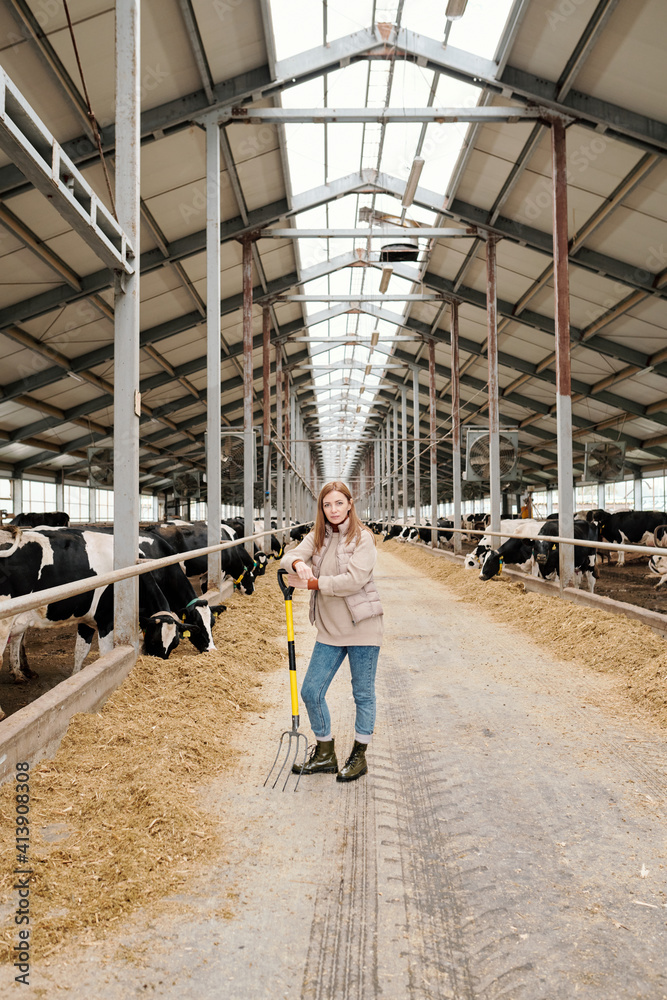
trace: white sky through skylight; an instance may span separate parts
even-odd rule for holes
[[[311,364],[336,367],[312,371],[318,404],[321,437],[331,439],[321,445],[325,478],[345,478],[354,460],[378,384],[383,382],[383,365],[392,362],[393,338],[402,328],[365,313],[346,313],[344,304],[321,302],[303,303],[304,317],[310,319],[336,308],[336,315],[309,326]],[[470,126],[466,124],[430,124],[423,134],[421,124],[368,125],[308,124],[285,125],[285,142],[292,194],[297,195],[364,169],[373,169],[405,183],[416,154],[425,159],[419,187],[436,192],[443,200]],[[482,90],[403,60],[364,60],[281,92],[282,106],[291,108],[426,107],[472,107],[478,105]],[[281,60],[369,27],[373,16],[373,0],[328,0],[326,7],[317,0],[270,0],[277,59]],[[513,0],[469,0],[464,17],[452,23],[447,44],[490,60],[495,55]],[[399,199],[383,194],[350,194],[294,217],[296,228],[352,228],[362,226],[358,211],[363,207],[400,218],[403,211]],[[380,267],[346,267],[304,284],[299,290],[308,295],[379,293]],[[400,26],[442,41],[446,31],[445,0],[404,0]],[[366,239],[294,240],[300,274],[312,265],[367,246]],[[369,339],[376,329],[380,334],[378,345],[327,345],[321,340],[352,336]],[[393,273],[387,291],[394,295],[420,290],[420,286]],[[426,225],[436,224],[436,214],[414,205],[407,210],[407,218]],[[377,3],[376,18],[396,23],[398,2]],[[410,303],[391,302],[379,307],[403,320],[409,315]],[[421,239],[419,262],[408,265],[416,275],[424,270],[429,242]],[[370,247],[378,252],[382,244],[376,240]],[[395,372],[407,379],[409,371]],[[435,85],[435,100],[428,101]]]

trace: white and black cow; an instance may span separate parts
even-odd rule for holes
[[[665,512],[655,511],[639,511],[631,510],[617,512],[606,516],[597,521],[600,531],[600,539],[615,544],[654,545],[654,531],[666,522]],[[625,555],[624,551],[619,551],[617,557],[617,566],[624,565]]]
[[[545,522],[539,532],[542,537],[533,543],[533,553],[535,561],[535,573],[545,579],[557,579],[559,570],[559,544],[550,540],[559,535],[559,523],[556,519]],[[575,573],[574,586],[578,589],[582,582],[586,581],[589,591],[593,594],[598,573],[597,569],[596,550],[592,548],[574,545],[574,567]],[[596,523],[576,520],[573,525],[575,539],[599,541],[599,530]]]
[[[520,537],[514,537],[507,540],[497,549],[490,549],[483,558],[481,565],[480,580],[487,581],[501,573],[504,565],[510,565],[522,572],[529,573],[533,565],[533,540]]]
[[[184,631],[198,652],[212,651],[216,649],[212,634],[212,628],[217,616],[226,610],[226,605],[209,605],[206,600],[198,596],[179,563],[153,570],[151,575],[167,602],[166,610],[173,612],[184,625]],[[164,538],[148,530],[141,529],[138,539],[141,558],[158,559],[178,554],[180,550],[176,549]],[[89,530],[113,536],[113,528],[100,527]],[[140,610],[142,600],[141,593],[145,574],[139,577],[140,583]],[[80,639],[86,632],[82,626],[79,630]]]
[[[208,530],[206,522],[201,521],[192,523],[179,521],[149,525],[146,531],[164,538],[176,552],[184,553],[202,548],[208,547]],[[254,592],[255,568],[255,561],[241,544],[221,551],[221,564],[223,572],[232,578],[236,587],[243,593],[249,595]],[[198,581],[203,592],[207,589],[208,556],[199,556],[183,562],[183,568],[188,579],[194,582]],[[229,525],[221,524],[221,542],[236,539],[236,533]]]
[[[436,523],[436,542],[439,547],[443,547],[452,540],[453,533],[450,529],[454,526],[452,521],[441,518]],[[433,529],[429,526],[416,526],[409,531],[408,540],[420,540],[429,546],[432,542],[432,533]]]
[[[512,518],[501,520],[499,529],[501,536],[486,535],[481,538],[474,549],[464,558],[464,568],[470,569],[477,567],[481,568],[487,554],[492,551],[498,551],[495,547],[513,537],[519,537],[532,535],[536,536],[544,522],[533,519],[517,519]]]
[[[652,555],[649,559],[648,566],[651,577],[659,577],[658,581],[655,586],[655,590],[661,588],[667,581],[667,556]],[[657,526],[654,532],[654,546],[662,548],[667,548],[667,524],[662,524]]]
[[[58,511],[53,512],[31,512],[21,513],[16,516],[8,523],[13,526],[27,527],[34,528],[40,526],[56,527],[69,525],[69,516],[66,512]]]
[[[113,569],[113,537],[107,534],[67,528],[28,530],[11,527],[0,530],[0,599],[10,599],[106,573]],[[77,640],[73,673],[81,669],[94,630],[98,630],[100,653],[110,652],[113,641],[113,587],[103,587],[0,620],[0,655],[10,641],[10,669],[15,681],[22,682],[35,675],[27,666],[21,667],[21,640],[29,627],[46,628],[79,622],[88,628]],[[139,576],[140,601],[145,653],[167,658],[187,628],[172,611],[153,574]]]

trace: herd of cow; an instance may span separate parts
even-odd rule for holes
[[[0,601],[23,596],[113,571],[113,529],[95,525],[70,526],[67,513],[22,514],[0,529]],[[215,649],[211,629],[217,616],[226,610],[225,605],[210,605],[202,595],[207,589],[207,556],[199,556],[139,575],[139,619],[143,637],[143,652],[166,659],[185,637],[201,652]],[[35,676],[25,654],[24,637],[28,629],[77,624],[73,672],[80,671],[97,631],[100,653],[109,652],[113,643],[113,586],[106,586],[0,620],[0,656],[9,644],[10,673],[19,684]],[[187,553],[209,546],[207,523],[174,521],[141,526],[138,557],[140,561]],[[281,558],[284,547],[272,534],[270,556],[255,546],[254,559],[241,544],[221,551],[222,569],[242,594],[253,594],[255,577],[264,573],[270,557]],[[237,519],[221,524],[221,542],[246,536],[242,519]]]
[[[69,526],[68,514],[57,512],[48,514],[22,514],[0,529],[0,601],[18,597],[110,572],[113,568],[113,528],[96,525]],[[143,652],[166,659],[185,637],[201,652],[215,649],[212,633],[213,622],[225,609],[225,605],[210,605],[202,595],[207,591],[207,556],[199,556],[139,575],[140,624],[143,635]],[[14,680],[20,684],[35,676],[26,657],[24,638],[27,630],[77,623],[73,673],[80,671],[97,631],[100,653],[109,652],[113,643],[113,586],[106,586],[0,620],[0,656],[9,645],[9,667]],[[502,544],[491,536],[464,535],[476,545],[465,558],[464,566],[480,568],[480,580],[490,580],[508,566],[548,579],[556,579],[558,572],[558,516],[542,521],[516,518],[501,520]],[[624,511],[613,513],[597,510],[574,516],[574,535],[577,540],[653,545],[667,549],[667,513],[652,511]],[[208,547],[207,523],[175,520],[140,526],[138,560],[151,560]],[[269,555],[256,546],[253,558],[240,543],[221,552],[222,569],[242,594],[252,595],[256,576],[264,574],[269,558],[281,559],[284,544],[271,534]],[[600,557],[595,548],[574,545],[575,587],[585,583],[593,593]],[[373,531],[386,539],[418,540],[431,544],[431,527],[368,522]],[[245,524],[238,518],[221,524],[221,541],[245,537]],[[667,556],[650,556],[649,573],[659,578],[656,587],[667,583]],[[437,543],[442,546],[452,543],[453,521],[440,518],[437,523]],[[489,515],[468,515],[460,526],[468,531],[488,529]],[[291,528],[291,540],[299,540],[310,527]],[[624,565],[624,552],[617,553],[618,565]]]
[[[499,546],[497,537],[486,535],[478,541],[474,535],[464,536],[476,543],[474,549],[465,557],[464,564],[467,568],[480,567],[480,579],[487,581],[499,574],[505,565],[550,580],[557,579],[559,563],[559,545],[552,538],[559,535],[558,515],[550,515],[546,521],[516,518],[501,520],[500,535],[506,537]],[[659,511],[623,511],[612,513],[600,509],[576,514],[574,522],[574,539],[591,542],[598,541],[620,544],[648,545],[667,548],[667,513]],[[590,592],[594,591],[601,556],[595,548],[574,545],[575,588],[585,582]],[[393,524],[384,533],[385,539],[431,541],[432,528]],[[648,565],[650,573],[659,578],[655,588],[667,583],[667,556],[651,555]],[[469,515],[462,521],[461,529],[483,531],[490,524],[490,515]],[[451,542],[453,521],[440,518],[437,523],[437,541],[441,547]],[[625,563],[625,553],[620,550],[617,554],[617,566]],[[384,526],[371,523],[373,530],[381,534]]]

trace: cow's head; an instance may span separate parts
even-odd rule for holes
[[[491,551],[491,545],[483,540],[473,549],[473,551],[467,554],[464,560],[464,568],[469,569],[482,566],[483,561],[489,551]]]
[[[205,600],[200,598],[190,602],[181,614],[181,620],[188,631],[191,642],[199,652],[216,650],[212,635],[212,628],[217,616],[227,609],[225,605],[210,606]]]
[[[502,571],[503,562],[502,558],[497,550],[491,549],[484,556],[481,563],[481,570],[479,578],[485,582],[491,579]]]
[[[255,575],[264,575],[269,559],[268,555],[259,549],[255,554]]]
[[[275,559],[281,559],[284,553],[284,547],[281,540],[280,542],[276,537],[272,535],[271,538],[271,557]]]
[[[533,544],[533,553],[536,562],[542,571],[546,570],[547,565],[558,559],[558,546],[547,537],[535,540]]]
[[[254,591],[254,574],[249,569],[245,569],[238,578],[235,579],[234,583],[234,587],[242,593],[250,596]]]
[[[173,612],[164,611],[156,613],[147,618],[140,619],[140,625],[144,635],[143,642],[143,650],[146,655],[159,657],[163,659],[168,659],[171,653],[179,644],[181,637],[187,637],[189,633],[187,626],[181,622]]]

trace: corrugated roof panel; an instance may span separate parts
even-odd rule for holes
[[[637,280],[644,281],[655,271],[655,264],[658,259],[654,249],[667,240],[667,224],[662,220],[634,212],[622,205],[589,237],[586,244],[588,248],[619,258],[637,269]]]
[[[514,162],[474,150],[469,158],[466,171],[457,191],[457,197],[479,208],[490,210],[494,204],[513,166]]]
[[[267,150],[250,160],[246,161],[238,166],[238,174],[248,210],[252,211],[285,197],[285,186],[282,174],[281,158],[278,150]]]
[[[566,65],[568,57],[576,45],[597,5],[597,0],[580,0],[564,3],[555,3],[551,0],[533,0],[528,6],[510,53],[510,64],[548,80],[558,80]]]
[[[193,6],[213,78],[217,83],[266,64],[266,48],[260,6],[258,0],[244,0],[241,6],[242,14],[234,0],[223,0],[217,3],[210,0],[193,0]]]
[[[665,121],[664,92],[653,84],[664,71],[664,41],[667,36],[667,7],[662,0],[645,0],[640,4],[618,4],[610,18],[603,33],[579,73],[576,83],[577,89],[621,106]]]

